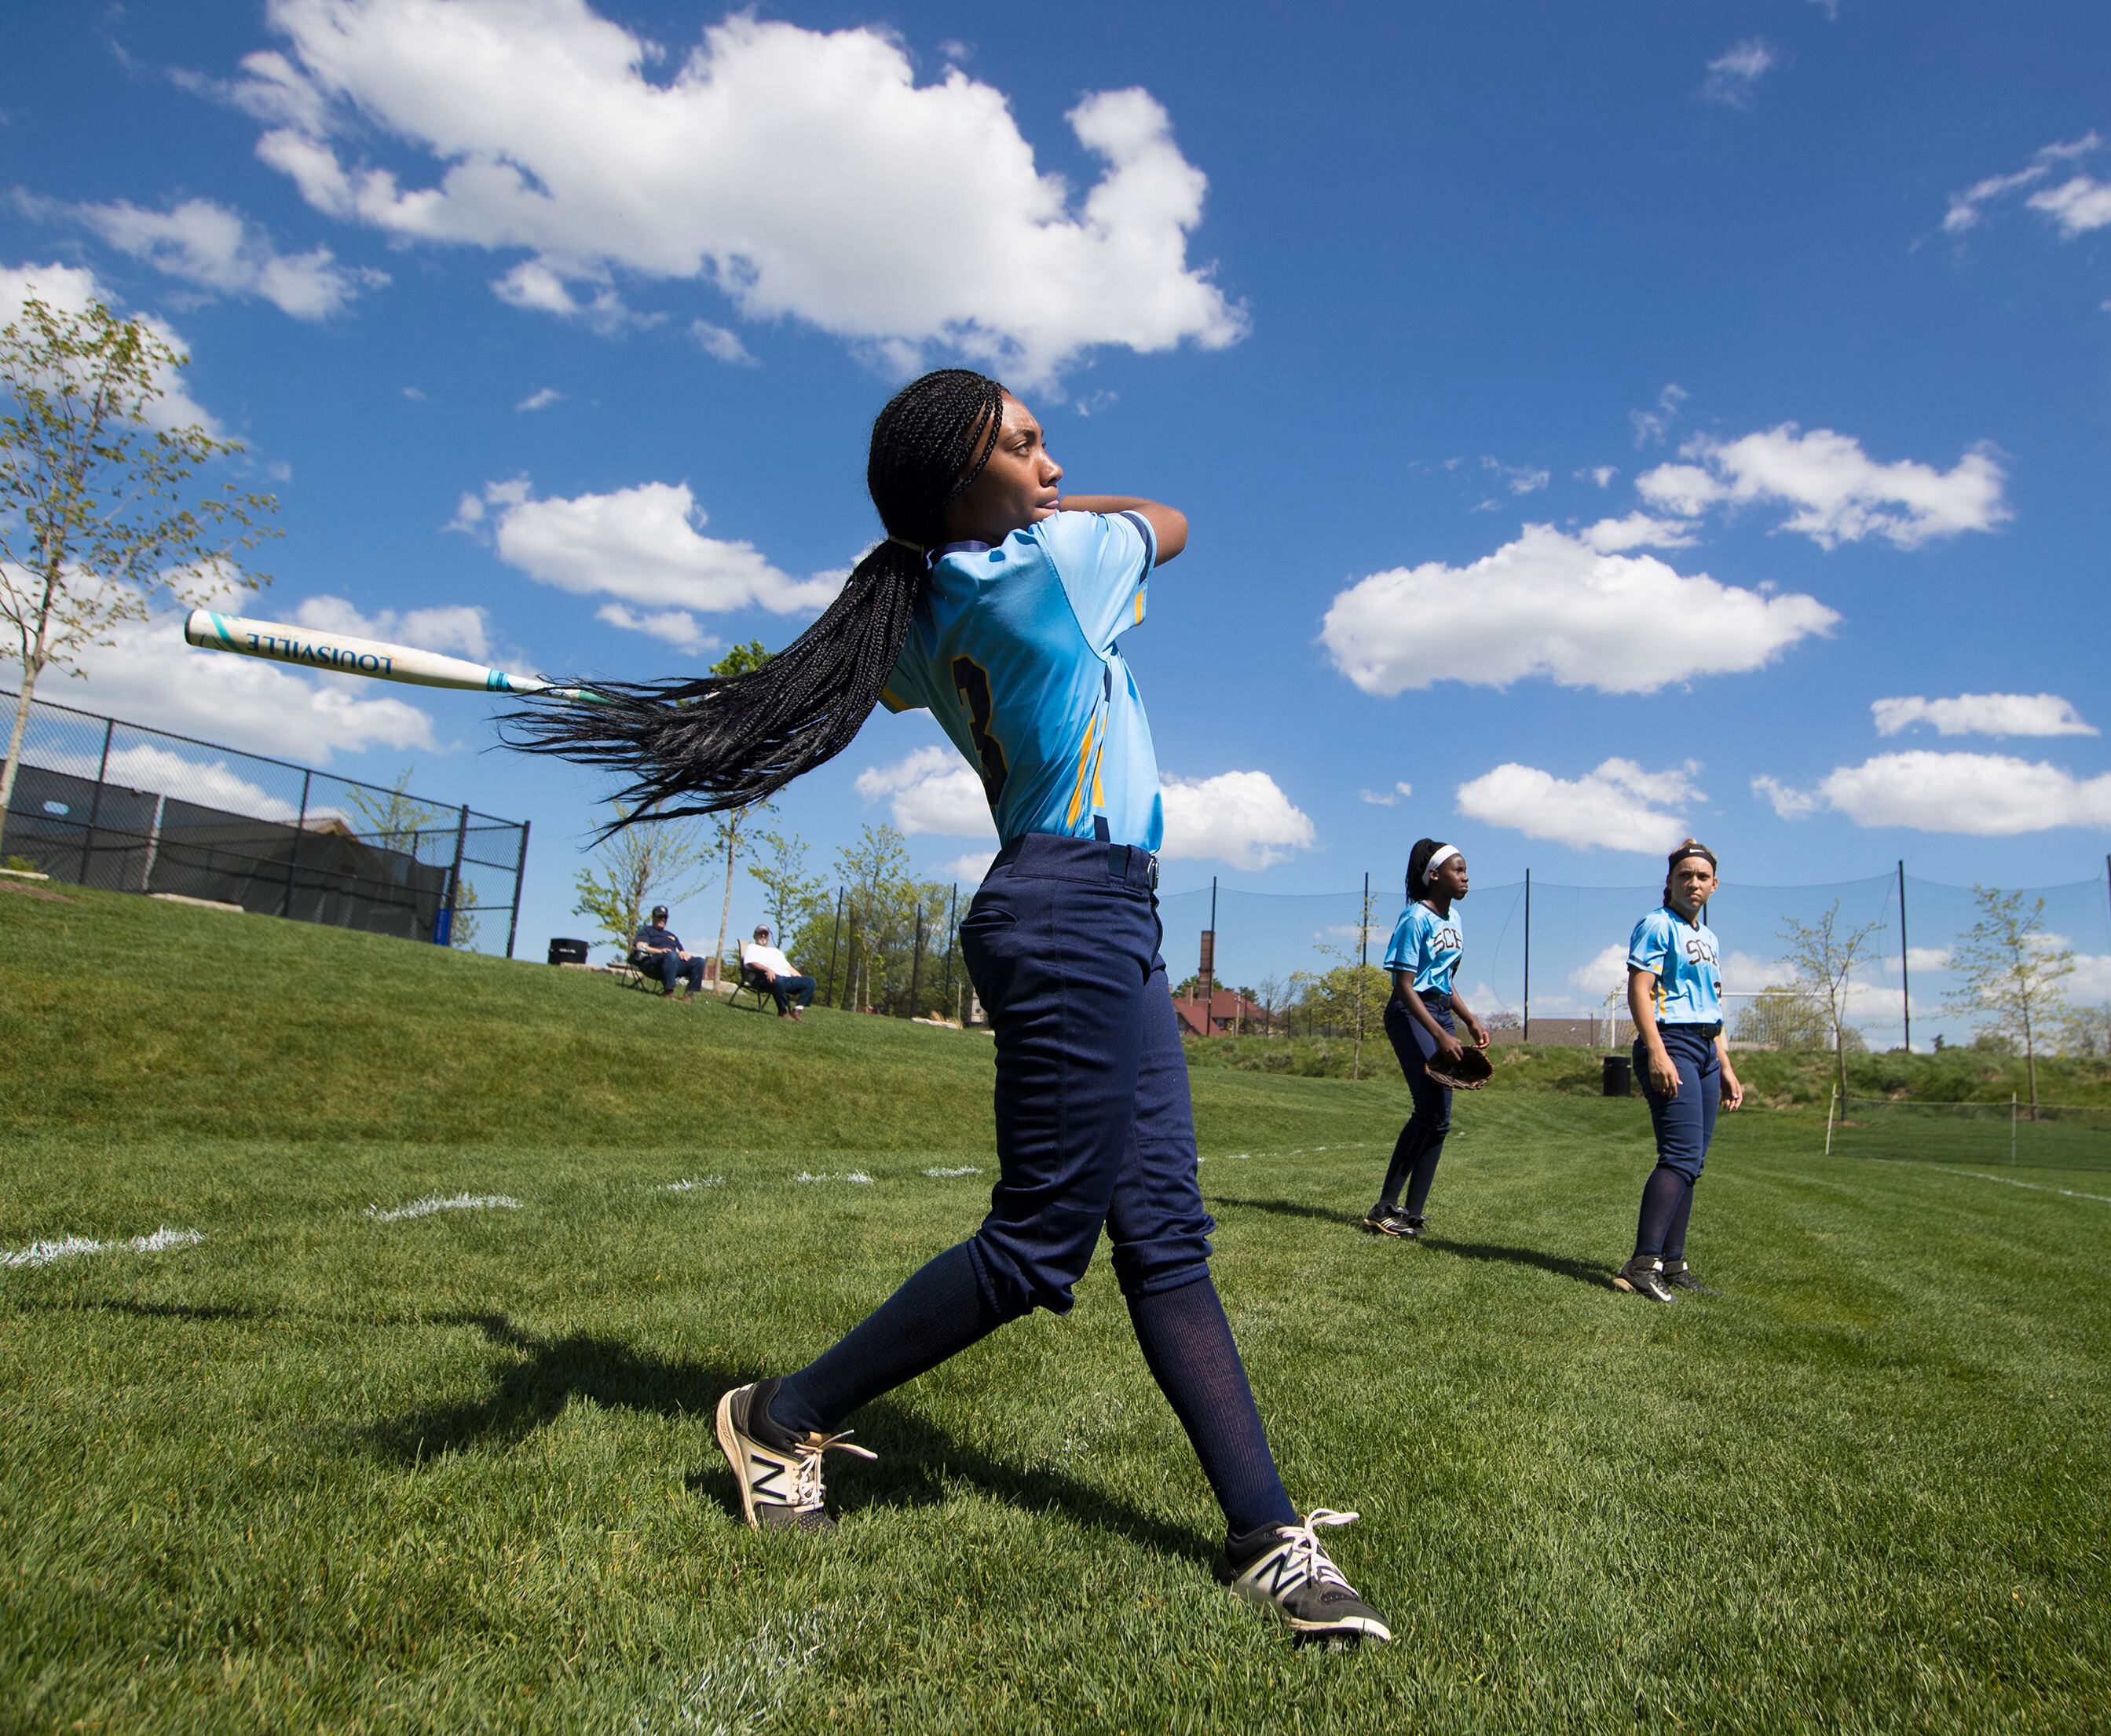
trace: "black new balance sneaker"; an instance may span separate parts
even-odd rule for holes
[[[835,1524],[824,1508],[821,1462],[824,1453],[835,1449],[870,1461],[878,1455],[847,1442],[847,1430],[831,1436],[813,1432],[798,1435],[778,1426],[769,1416],[768,1403],[780,1383],[774,1378],[734,1389],[721,1397],[716,1409],[716,1436],[734,1474],[747,1523],[758,1530],[793,1529],[812,1532],[830,1531]]]
[[[1392,1632],[1381,1616],[1359,1597],[1316,1539],[1318,1527],[1346,1525],[1358,1518],[1358,1514],[1316,1508],[1301,1524],[1277,1525],[1229,1540],[1218,1575],[1237,1596],[1274,1612],[1290,1627],[1298,1641],[1390,1641]]]
[[[1400,1207],[1380,1203],[1373,1206],[1363,1221],[1363,1229],[1370,1233],[1410,1239],[1419,1232],[1421,1220],[1410,1218]]]
[[[1664,1281],[1671,1290],[1714,1296],[1720,1293],[1714,1288],[1704,1285],[1693,1275],[1686,1261],[1680,1260],[1665,1262],[1664,1271]]]
[[[1673,1303],[1678,1299],[1666,1282],[1660,1258],[1637,1255],[1615,1273],[1612,1281],[1616,1290],[1644,1296],[1659,1303]]]

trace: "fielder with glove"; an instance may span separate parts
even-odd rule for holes
[[[1456,847],[1424,837],[1413,846],[1406,879],[1407,904],[1397,922],[1383,963],[1394,984],[1383,1021],[1413,1097],[1414,1109],[1396,1143],[1379,1199],[1363,1221],[1367,1231],[1410,1240],[1423,1233],[1425,1206],[1449,1127],[1452,1086],[1476,1089],[1489,1077],[1488,1032],[1455,992],[1454,976],[1463,952],[1463,933],[1452,907],[1468,895],[1467,862]],[[1469,1049],[1455,1033],[1462,1021],[1475,1046]]]

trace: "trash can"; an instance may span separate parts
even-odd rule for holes
[[[1627,1054],[1614,1054],[1602,1057],[1602,1089],[1604,1096],[1625,1098],[1632,1095],[1632,1058]]]
[[[587,963],[589,950],[589,942],[581,939],[557,937],[549,941],[547,961],[551,965]]]

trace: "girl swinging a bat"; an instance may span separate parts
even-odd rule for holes
[[[1391,1632],[1329,1560],[1316,1532],[1355,1514],[1294,1509],[1283,1488],[1208,1264],[1213,1224],[1201,1199],[1187,1077],[1158,942],[1155,856],[1163,827],[1160,781],[1141,697],[1118,642],[1144,621],[1150,576],[1186,546],[1183,514],[1142,498],[1060,494],[1061,474],[1029,410],[992,378],[951,369],[918,378],[887,404],[872,428],[867,485],[885,532],[815,624],[756,671],[724,679],[591,684],[604,704],[538,705],[515,721],[524,746],[622,770],[636,814],[670,817],[734,809],[762,799],[847,747],[874,707],[928,709],[983,782],[1002,845],[960,931],[970,976],[994,1025],[998,1179],[979,1229],[919,1269],[847,1335],[810,1362],[724,1394],[715,1424],[747,1521],[757,1528],[827,1531],[821,1462],[829,1450],[874,1457],[846,1439],[851,1414],[1037,1307],[1065,1314],[1104,1230],[1141,1352],[1197,1456],[1226,1519],[1221,1579],[1305,1638],[1387,1640]],[[1155,1481],[1134,1498],[1163,1500]]]
[[[1490,1044],[1488,1032],[1455,992],[1454,976],[1463,952],[1463,931],[1453,906],[1468,895],[1467,862],[1456,847],[1424,837],[1411,850],[1406,878],[1407,904],[1397,922],[1383,963],[1394,985],[1383,1020],[1411,1094],[1414,1111],[1398,1137],[1379,1199],[1363,1221],[1367,1231],[1411,1240],[1420,1236],[1425,1226],[1424,1209],[1450,1126],[1451,1080],[1486,1077],[1486,1064],[1478,1054]],[[1455,1032],[1462,1021],[1476,1048],[1472,1059]]]

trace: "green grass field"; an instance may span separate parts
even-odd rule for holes
[[[1218,1275],[1295,1498],[1363,1512],[1334,1552],[1400,1636],[1354,1654],[1300,1651],[1209,1579],[1218,1517],[1184,1442],[1143,1368],[1103,1261],[1068,1319],[1022,1321],[860,1416],[857,1437],[882,1455],[832,1479],[845,1522],[833,1539],[754,1535],[738,1524],[710,1417],[723,1387],[816,1352],[920,1260],[972,1229],[992,1171],[986,1037],[824,1013],[806,1023],[649,999],[579,975],[304,927],[70,891],[68,904],[0,894],[0,1252],[75,1236],[115,1245],[0,1270],[0,1729],[109,1731],[2078,1730],[2111,1727],[2111,1184],[2076,1172],[1825,1160],[1820,1113],[1769,1110],[1726,1122],[1695,1212],[1694,1262],[1723,1293],[1661,1310],[1610,1290],[1650,1154],[1641,1105],[1517,1089],[1462,1100],[1423,1246],[1355,1232],[1405,1104],[1401,1086],[1197,1068],[1204,1185],[1219,1221]],[[202,1239],[142,1253],[127,1244],[166,1226]],[[516,1203],[393,1215],[455,1195]]]

